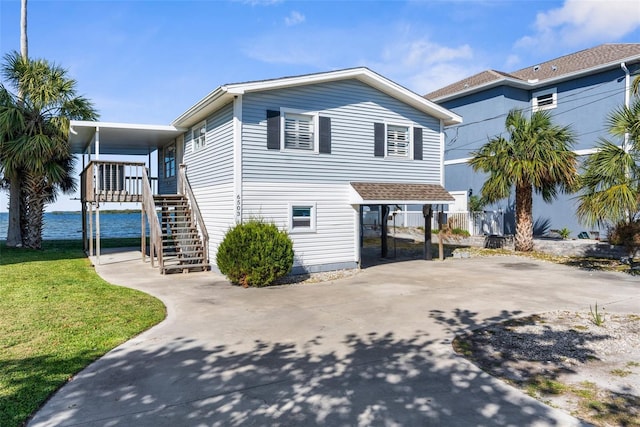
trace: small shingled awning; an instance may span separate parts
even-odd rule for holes
[[[366,205],[395,204],[450,204],[455,201],[454,197],[444,189],[441,185],[433,184],[409,183],[389,183],[367,182],[351,182],[352,191],[351,200],[351,204]]]

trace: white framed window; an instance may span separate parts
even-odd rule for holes
[[[193,129],[191,130],[192,136],[192,151],[198,151],[206,146],[206,120],[191,128]]]
[[[289,205],[289,232],[293,233],[308,232],[315,232],[316,228],[316,207],[315,203],[295,203]]]
[[[552,109],[557,107],[557,92],[555,91],[543,93],[536,95],[532,99],[532,111],[534,112],[544,110]]]
[[[302,112],[294,110],[281,109],[282,124],[281,147],[282,150],[300,150],[314,153],[318,153],[318,115],[315,113]]]
[[[163,150],[164,154],[163,158],[164,170],[164,178],[170,178],[176,175],[176,143],[172,143],[166,146],[165,146]]]
[[[410,158],[411,149],[410,126],[403,125],[387,124],[386,129],[386,156],[391,157]]]

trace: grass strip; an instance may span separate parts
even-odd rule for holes
[[[107,283],[98,276],[82,251],[82,241],[45,241],[43,250],[9,249],[0,241],[0,426],[22,426],[31,414],[39,408],[51,394],[87,365],[118,345],[163,320],[166,314],[164,305],[157,299],[141,292]],[[128,241],[120,240],[106,243],[104,247],[129,246]]]

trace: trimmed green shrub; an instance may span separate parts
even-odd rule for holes
[[[217,251],[216,262],[219,269],[232,283],[246,287],[261,287],[271,285],[278,279],[289,273],[293,265],[294,254],[293,249],[293,244],[287,233],[278,229],[275,224],[253,219],[245,223],[239,224],[228,230]]]

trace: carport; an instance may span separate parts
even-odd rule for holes
[[[423,256],[426,261],[432,259],[431,248],[431,222],[434,205],[443,205],[455,202],[454,197],[438,184],[411,183],[351,182],[351,203],[359,207],[360,254],[363,246],[364,206],[378,205],[381,213],[381,226],[380,253],[382,258],[386,258],[388,254],[387,234],[387,220],[390,210],[390,206],[399,205],[422,205],[424,220],[424,230],[425,234]]]

